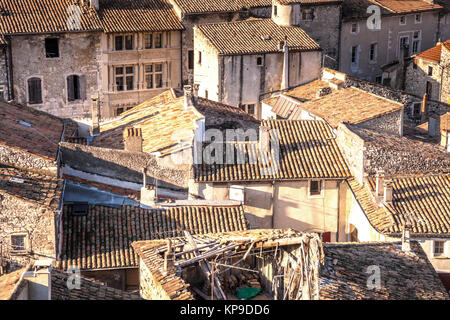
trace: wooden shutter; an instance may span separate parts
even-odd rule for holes
[[[28,80],[29,99],[29,103],[32,104],[42,103],[42,94],[41,83],[41,79],[37,78],[32,78]]]
[[[68,101],[73,101],[75,100],[74,83],[74,76],[72,75],[67,77],[67,85]]]

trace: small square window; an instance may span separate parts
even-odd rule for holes
[[[416,14],[415,17],[415,22],[417,23],[421,23],[421,14]]]
[[[358,33],[358,25],[357,23],[353,23],[351,26],[351,33],[355,34]]]
[[[406,16],[401,16],[400,19],[400,25],[406,25]]]
[[[320,195],[322,190],[322,181],[318,180],[311,180],[310,183],[310,189],[309,191],[310,195]]]
[[[18,251],[22,252],[27,250],[27,235],[25,234],[18,234],[14,235],[11,235],[11,250],[14,252],[18,252]]]
[[[258,66],[262,66],[263,64],[263,58],[261,57],[257,57],[257,64]]]
[[[255,104],[249,104],[247,107],[247,113],[252,114],[250,115],[255,115]]]
[[[46,38],[45,41],[46,58],[55,58],[59,57],[59,39],[57,38]]]
[[[444,249],[445,241],[434,241],[434,248],[433,252],[435,257],[443,256],[444,253]]]

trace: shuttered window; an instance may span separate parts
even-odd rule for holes
[[[28,91],[29,99],[28,103],[31,104],[37,104],[42,103],[42,94],[41,79],[37,78],[30,78],[28,81]]]
[[[71,75],[67,77],[67,83],[68,101],[84,100],[84,89],[85,85],[84,81],[85,77],[83,76],[75,75]]]

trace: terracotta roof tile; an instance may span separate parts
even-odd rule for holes
[[[412,224],[412,235],[428,237],[434,236],[439,237],[450,237],[450,175],[428,175],[405,177],[397,177],[392,179],[393,185],[393,202],[385,205],[394,220],[393,225],[385,232],[389,234],[400,234],[403,229],[404,222],[408,222],[408,215]],[[368,180],[372,193],[375,189],[375,179],[371,178]]]
[[[0,102],[0,145],[22,150],[43,158],[49,160],[55,160],[57,156],[58,146],[62,136],[64,124],[62,119],[41,111],[31,108],[3,102]]]
[[[14,168],[0,165],[0,192],[5,192],[15,197],[57,210],[58,208],[63,188],[63,181],[54,177],[47,176],[33,172],[21,170]]]
[[[340,122],[346,122],[352,124],[357,124],[394,112],[404,109],[402,104],[376,95],[354,87],[349,87],[307,102],[298,104],[298,108],[294,109],[288,119],[295,120],[301,119],[302,115],[302,109],[309,111],[327,121],[332,127],[337,128]],[[283,100],[283,97],[278,98]]]
[[[262,122],[262,126],[268,128],[274,138],[278,135],[279,147],[279,160],[275,152],[273,153],[260,152],[259,142],[239,142],[232,144],[236,153],[245,154],[245,161],[240,164],[226,164],[226,158],[222,164],[209,164],[203,163],[195,166],[194,171],[196,181],[201,182],[259,181],[270,180],[325,178],[343,179],[351,176],[350,172],[333,137],[331,130],[324,121],[314,121],[302,120],[298,121],[276,120],[267,120]]]
[[[450,52],[450,40],[445,41],[447,42],[441,43],[427,50],[422,52],[415,55],[416,58],[420,58],[434,61],[440,63],[441,58],[441,54],[442,48],[445,46]]]
[[[411,253],[402,252],[401,243],[389,242],[373,243],[338,243],[334,244],[324,243],[323,247],[325,258],[319,272],[320,288],[319,294],[321,300],[434,300],[449,300],[448,294],[421,246],[418,242],[411,241]],[[371,289],[368,285],[369,274],[373,274],[368,267],[376,265],[380,268],[381,276],[380,287]]]
[[[236,120],[238,119],[258,125],[258,121],[240,109],[202,98],[199,98],[197,107],[188,110],[184,110],[184,96],[179,97],[173,90],[169,90],[120,115],[120,117],[109,122],[101,125],[101,134],[94,139],[91,145],[101,147],[123,149],[123,132],[126,127],[140,128],[142,130],[143,144],[143,151],[148,153],[155,152],[159,152],[163,155],[169,154],[173,151],[182,149],[190,144],[189,139],[193,139],[193,132],[197,125],[195,121],[204,118],[207,126],[210,119],[225,119]],[[181,143],[182,140],[187,143]]]
[[[104,269],[134,267],[138,267],[138,258],[131,246],[132,241],[163,239],[183,235],[183,230],[188,230],[193,234],[242,230],[246,230],[247,226],[242,206],[189,206],[160,209],[144,209],[137,207],[126,206],[118,208],[99,206],[90,206],[86,216],[72,216],[72,206],[66,204],[64,208],[63,221],[63,233],[61,259],[57,266],[64,269],[74,264],[84,270],[89,269]]]
[[[132,293],[109,287],[100,282],[81,276],[80,283],[80,288],[68,289],[68,283],[70,274],[54,269],[51,272],[51,300],[141,300],[140,295],[136,293]]]
[[[290,49],[294,51],[305,51],[320,50],[320,47],[305,31],[298,27],[286,27],[277,25],[272,19],[247,19],[249,20],[235,22],[197,25],[196,27],[211,43],[217,50],[219,54],[229,55],[236,54],[273,53],[279,52],[279,42],[283,41],[287,38],[287,43]],[[263,38],[269,36],[268,40]]]
[[[134,32],[171,30],[182,30],[184,28],[172,7],[166,0],[135,0],[131,1],[127,0],[101,0],[99,14],[101,18],[102,24],[106,33],[119,32]]]
[[[0,7],[7,13],[0,15],[0,33],[7,34],[34,33],[67,32],[71,31],[68,26],[69,17],[73,14],[68,7],[79,2],[72,0],[0,0]],[[102,29],[100,20],[94,8],[84,7],[81,11],[81,27],[78,31],[98,31]]]

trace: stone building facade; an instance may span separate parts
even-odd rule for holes
[[[417,8],[402,6],[395,8],[389,8],[393,4],[383,0],[380,7],[375,1],[367,0],[344,1],[343,10],[343,19],[341,28],[340,57],[339,70],[351,76],[370,81],[389,84],[396,83],[397,79],[390,79],[388,75],[383,74],[383,68],[387,65],[403,58],[430,48],[434,46],[437,40],[437,36],[439,20],[439,13],[442,8],[438,5],[424,1],[417,1]],[[365,10],[375,4],[380,11],[380,25],[372,25],[369,18],[374,17]]]
[[[55,178],[1,166],[0,171],[0,246],[1,250],[0,261],[6,269],[14,269],[19,266],[23,266],[32,260],[47,259],[56,259],[56,253],[59,234],[59,213],[63,185],[61,180]]]
[[[8,101],[10,99],[9,92],[9,88],[8,59],[9,51],[5,41],[0,35],[0,100]]]

